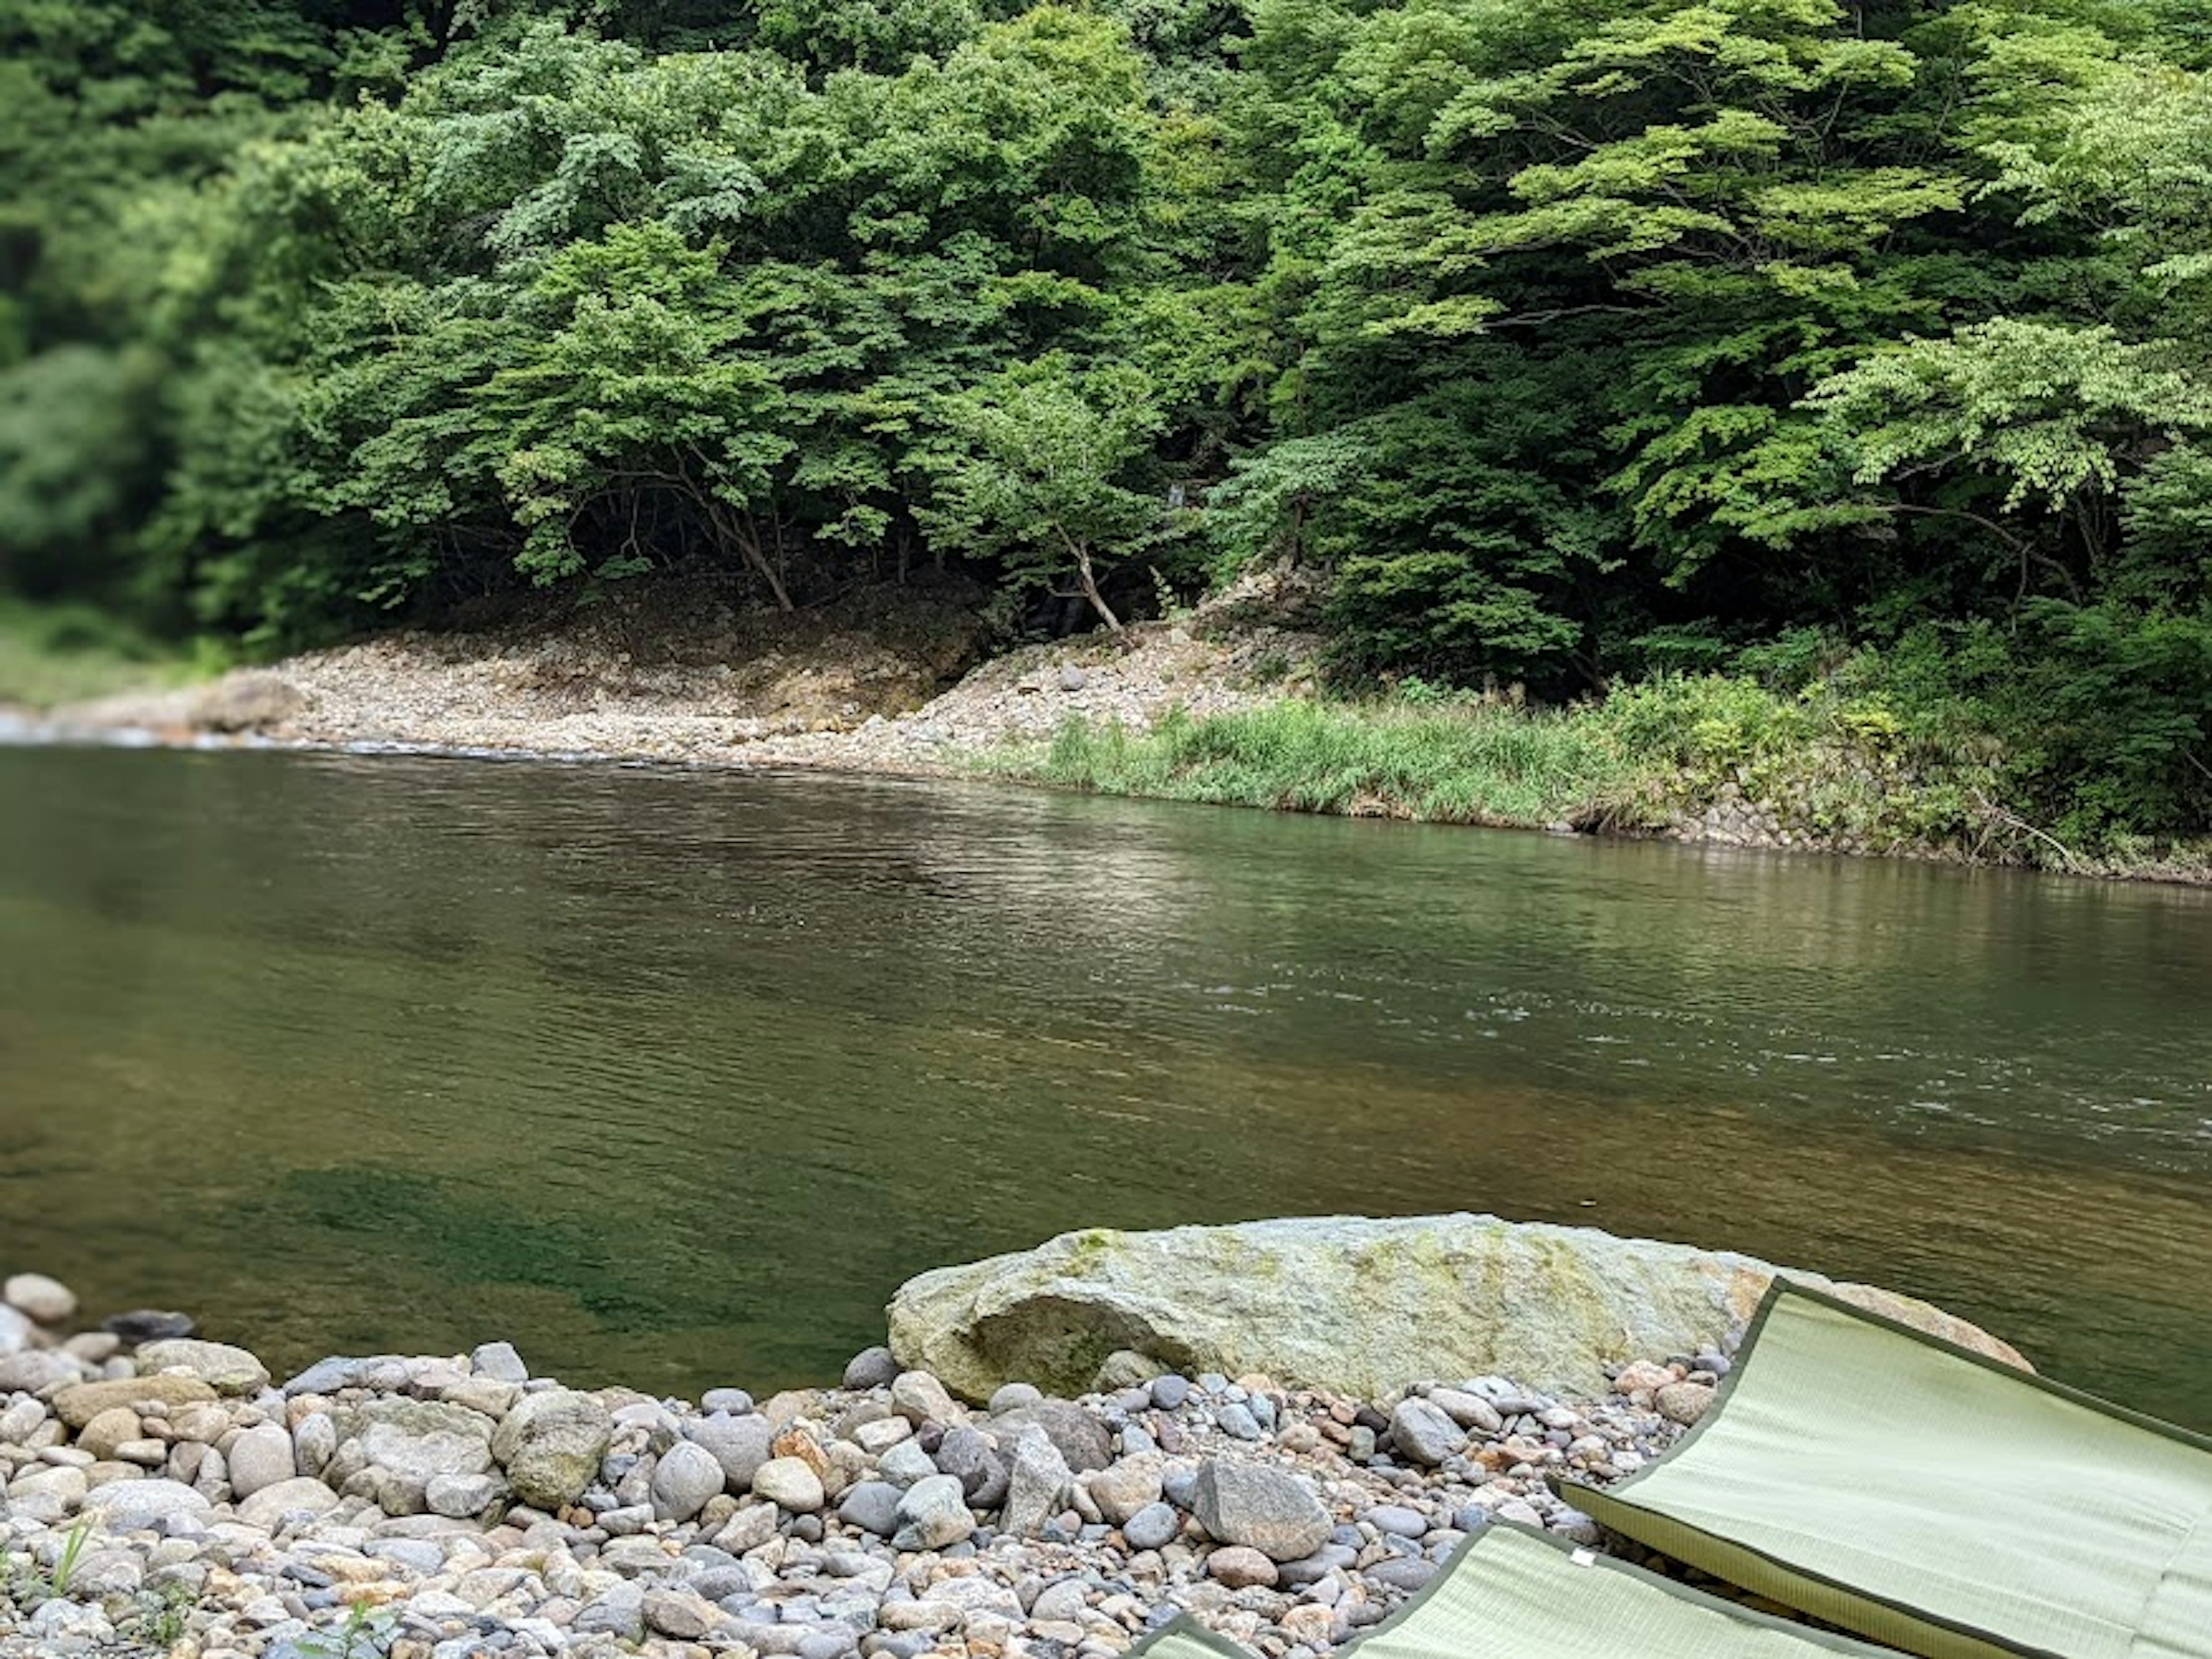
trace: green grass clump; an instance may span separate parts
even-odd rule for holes
[[[1567,714],[1534,713],[1477,700],[1428,707],[1291,699],[1249,710],[1198,719],[1174,712],[1147,733],[1073,721],[1042,748],[1003,751],[987,759],[986,769],[1038,782],[1111,793],[1321,813],[1504,825],[1548,823],[1575,814],[1621,787],[1625,768],[1620,751],[1606,734]]]

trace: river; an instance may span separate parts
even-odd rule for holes
[[[285,1369],[330,1352],[450,1352],[504,1335],[541,1371],[669,1392],[821,1382],[883,1331],[882,1304],[908,1274],[1094,1224],[1138,1227],[1281,1214],[1481,1210],[1726,1247],[1926,1296],[2015,1341],[2050,1374],[2212,1430],[2212,894],[1989,872],[1159,806],[973,786],[409,758],[0,750],[0,1272],[36,1267],[73,1282],[94,1310],[175,1305]]]

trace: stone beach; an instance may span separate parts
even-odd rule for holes
[[[1060,1399],[1016,1381],[970,1404],[880,1347],[855,1357],[838,1386],[755,1397],[735,1386],[679,1401],[611,1387],[583,1393],[532,1375],[515,1346],[493,1340],[463,1356],[333,1358],[277,1380],[245,1348],[174,1334],[183,1322],[137,1315],[80,1330],[75,1297],[54,1280],[23,1273],[6,1280],[0,1342],[0,1659],[164,1652],[185,1659],[459,1659],[471,1655],[795,1656],[797,1659],[1108,1659],[1180,1611],[1277,1659],[1318,1659],[1401,1605],[1471,1530],[1503,1517],[1599,1543],[1595,1525],[1550,1495],[1543,1477],[1564,1471],[1607,1480],[1643,1467],[1702,1412],[1729,1359],[1717,1351],[1639,1358],[1584,1398],[1551,1395],[1499,1376],[1418,1379],[1371,1400],[1284,1385],[1265,1375],[1160,1374],[1139,1354],[1109,1353],[1088,1392]]]

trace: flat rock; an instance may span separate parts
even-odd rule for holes
[[[412,1482],[422,1483],[441,1474],[470,1475],[485,1473],[494,1462],[491,1447],[493,1424],[477,1412],[440,1402],[383,1397],[354,1408],[347,1419],[369,1462]]]
[[[139,1347],[135,1357],[141,1373],[164,1372],[180,1369],[208,1383],[221,1395],[248,1395],[269,1385],[270,1379],[267,1367],[250,1352],[233,1345],[180,1337],[145,1343]]]
[[[1231,1589],[1271,1588],[1277,1583],[1278,1569],[1274,1561],[1259,1549],[1241,1546],[1231,1546],[1214,1550],[1207,1558],[1206,1567],[1209,1576]]]
[[[13,1393],[37,1394],[57,1384],[71,1381],[83,1376],[83,1369],[68,1354],[49,1351],[31,1351],[8,1354],[0,1345],[0,1395]]]
[[[1035,1249],[927,1273],[902,1285],[888,1308],[891,1349],[906,1365],[927,1370],[959,1395],[979,1401],[1018,1377],[1070,1395],[1085,1389],[1115,1351],[1132,1347],[1185,1371],[1267,1372],[1283,1384],[1375,1398],[1415,1377],[1506,1375],[1547,1391],[1596,1395],[1608,1387],[1605,1367],[1650,1353],[1697,1353],[1745,1325],[1778,1267],[1747,1255],[1485,1215],[1457,1214],[1412,1218],[1309,1218],[1137,1233],[1098,1229],[1064,1235]],[[2008,1345],[1928,1304],[1891,1292],[1789,1270],[1790,1277],[2012,1364],[2026,1364]]]
[[[248,1525],[272,1531],[288,1514],[302,1513],[320,1516],[337,1506],[338,1495],[320,1481],[309,1477],[294,1477],[260,1488],[237,1505],[238,1517]]]
[[[198,1377],[179,1376],[151,1376],[82,1383],[63,1389],[52,1401],[56,1414],[73,1431],[80,1431],[104,1411],[154,1401],[170,1408],[216,1399],[216,1390]]]
[[[82,1510],[100,1516],[112,1531],[125,1532],[155,1526],[173,1516],[203,1514],[211,1507],[210,1498],[192,1487],[168,1480],[114,1480],[90,1489],[82,1498]]]

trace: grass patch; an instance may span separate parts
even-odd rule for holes
[[[1669,676],[1623,687],[1604,700],[1550,711],[1418,688],[1409,696],[1363,701],[1292,698],[1241,712],[1198,718],[1174,712],[1147,733],[1072,720],[1047,743],[1012,745],[975,761],[984,774],[1103,793],[1321,813],[1500,826],[1662,831],[1841,852],[1892,854],[2185,881],[2212,879],[2212,839],[2191,837],[2069,845],[2033,820],[2000,745],[1985,732],[1901,714],[1883,696],[1824,684],[1790,695],[1737,676]]]
[[[1499,825],[1540,825],[1572,817],[1623,789],[1627,781],[1622,752],[1607,734],[1568,714],[1537,714],[1480,701],[1431,707],[1289,699],[1250,710],[1198,719],[1174,712],[1147,733],[1071,721],[1043,747],[1002,750],[982,762],[986,770],[1028,781],[1110,793],[1321,813]]]
[[[197,678],[213,669],[190,651],[157,641],[93,607],[82,605],[38,605],[0,597],[0,701],[45,708],[128,691],[164,688]]]

